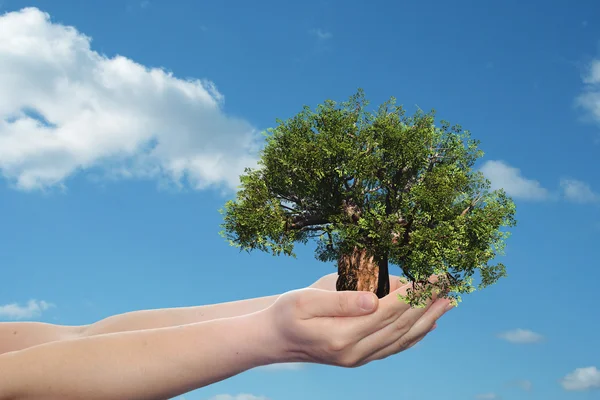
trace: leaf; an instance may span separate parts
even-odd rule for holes
[[[224,208],[223,236],[233,245],[248,251],[257,250],[294,256],[294,244],[316,240],[316,258],[327,263],[356,248],[366,248],[400,267],[403,276],[416,286],[404,300],[420,306],[431,292],[423,288],[433,273],[441,277],[432,289],[458,302],[460,295],[474,291],[473,278],[478,271],[481,278],[479,289],[493,284],[506,275],[505,265],[492,263],[496,256],[502,254],[509,233],[506,229],[515,226],[515,205],[503,190],[491,191],[489,182],[473,166],[483,155],[478,142],[459,126],[443,121],[436,127],[434,112],[426,113],[420,110],[410,117],[393,97],[374,110],[368,110],[364,93],[360,90],[348,100],[339,104],[329,99],[312,111],[308,106],[288,120],[277,120],[277,126],[265,132],[266,141],[257,169],[247,169],[241,177],[241,186],[234,200],[227,202]]]

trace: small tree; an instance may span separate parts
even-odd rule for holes
[[[268,252],[294,256],[294,243],[317,239],[316,257],[322,261],[337,261],[338,273],[337,290],[369,290],[382,297],[389,293],[389,263],[399,265],[403,277],[413,284],[405,299],[412,305],[422,305],[434,290],[441,295],[460,302],[460,294],[474,291],[473,276],[478,269],[481,277],[480,288],[490,285],[506,274],[504,264],[489,265],[490,261],[503,250],[505,238],[509,235],[502,228],[516,225],[514,202],[501,190],[491,191],[489,182],[472,166],[484,153],[478,149],[479,142],[471,139],[468,132],[442,121],[439,127],[434,126],[434,113],[417,112],[409,118],[393,97],[373,112],[368,111],[363,93],[360,89],[349,101],[341,104],[328,100],[314,111],[307,107],[288,121],[277,120],[278,126],[266,132],[266,143],[256,169],[245,169],[236,199],[227,202],[224,208],[223,234],[232,245],[248,251],[256,249]],[[428,285],[431,274],[439,275],[437,282]]]

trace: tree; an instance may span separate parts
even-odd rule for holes
[[[489,181],[473,166],[483,153],[467,131],[442,120],[439,128],[434,125],[435,112],[425,113],[419,110],[410,118],[393,97],[374,111],[369,111],[363,91],[359,90],[349,101],[339,104],[328,99],[314,111],[308,107],[287,121],[277,120],[277,127],[265,132],[266,142],[256,169],[245,169],[236,199],[228,201],[221,211],[224,217],[222,234],[232,245],[248,251],[256,249],[278,255],[294,256],[294,244],[317,240],[316,258],[326,262],[337,261],[338,273],[337,290],[371,290],[381,298],[389,293],[389,264],[399,265],[403,278],[413,283],[404,301],[419,306],[436,291],[440,295],[460,302],[460,294],[474,291],[473,276],[477,270],[480,275],[479,289],[490,285],[506,274],[503,263],[489,264],[501,252],[509,233],[503,228],[515,226],[515,205],[503,190],[491,191]],[[438,281],[428,285],[431,274],[438,275]]]

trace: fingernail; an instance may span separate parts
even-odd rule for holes
[[[373,295],[369,294],[364,294],[360,296],[359,301],[359,305],[362,310],[369,311],[373,310],[375,306],[375,299]]]
[[[454,305],[452,303],[448,303],[446,307],[445,308],[445,312],[446,312],[452,309],[453,307],[454,309]]]

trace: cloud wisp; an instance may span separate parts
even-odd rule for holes
[[[533,384],[531,381],[527,380],[516,380],[518,381],[511,382],[510,386],[517,387],[523,390],[528,392],[532,390],[533,388]]]
[[[560,183],[561,188],[563,192],[564,197],[568,200],[573,202],[582,204],[589,203],[600,203],[600,194],[593,191],[589,184],[584,182],[572,179],[562,179]]]
[[[491,393],[484,393],[476,395],[475,398],[478,400],[499,400],[500,398],[500,396],[495,393],[489,392]]]
[[[333,34],[320,28],[315,28],[310,30],[309,29],[309,33],[315,37],[320,40],[328,40],[333,38]]]
[[[577,97],[575,101],[576,105],[583,110],[587,119],[595,123],[600,124],[600,59],[596,59],[589,63],[582,77],[583,88],[581,93]]]
[[[41,316],[42,313],[50,308],[54,307],[54,305],[45,301],[40,301],[33,299],[22,305],[17,303],[13,303],[2,305],[0,305],[0,318],[15,320],[35,318]]]
[[[543,342],[544,338],[541,334],[534,332],[530,330],[522,329],[516,329],[504,332],[498,334],[497,337],[510,343],[517,344],[530,344]]]

